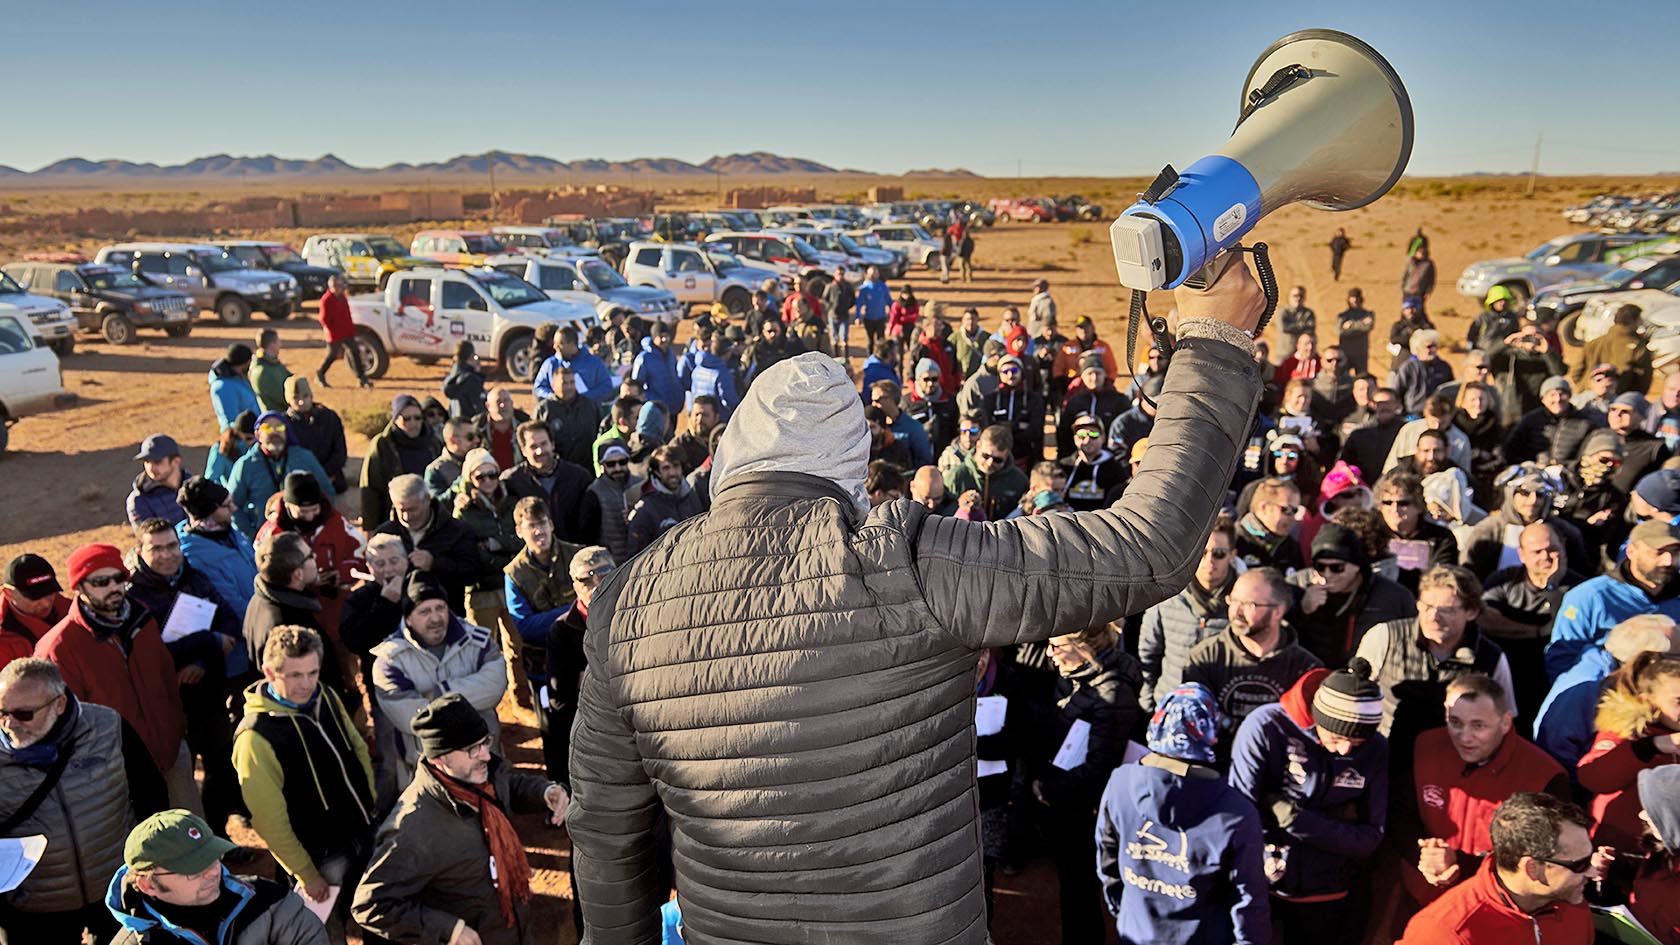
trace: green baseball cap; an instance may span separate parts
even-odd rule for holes
[[[124,848],[124,862],[131,870],[144,871],[160,869],[180,875],[193,875],[204,871],[234,849],[236,845],[215,835],[206,822],[185,809],[175,809],[154,814],[136,826],[127,837]]]

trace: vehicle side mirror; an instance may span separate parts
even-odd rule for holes
[[[1560,254],[1554,254],[1547,257],[1544,261],[1544,265],[1549,266],[1555,266],[1561,264],[1563,260]]]

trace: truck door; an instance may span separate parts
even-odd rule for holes
[[[673,289],[684,302],[709,303],[715,299],[715,277],[697,251],[673,247],[671,251],[671,267],[675,274],[670,281],[675,283]]]
[[[469,340],[488,349],[492,337],[493,319],[489,303],[478,288],[466,281],[450,280],[440,281],[439,332],[451,353],[460,340]]]
[[[347,250],[345,241],[339,241],[337,254],[340,260],[337,264],[346,270],[346,279],[355,281],[377,284],[380,263],[366,243],[359,241],[348,241]]]
[[[428,354],[444,350],[446,343],[446,330],[442,328],[434,298],[433,279],[426,277],[408,277],[398,280],[390,287],[391,315],[390,332],[395,352],[405,354]]]

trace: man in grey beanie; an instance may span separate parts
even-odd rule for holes
[[[668,889],[660,881],[659,823],[668,820],[685,924],[696,940],[783,943],[835,940],[857,945],[979,945],[987,940],[974,768],[974,669],[977,650],[1101,626],[1173,594],[1186,583],[1201,554],[1260,393],[1251,335],[1264,303],[1246,269],[1237,265],[1207,292],[1178,291],[1178,337],[1148,455],[1123,499],[1101,511],[976,524],[897,499],[871,510],[865,488],[869,442],[858,390],[833,358],[806,353],[762,372],[727,427],[712,461],[712,510],[675,526],[604,581],[591,600],[584,675],[572,743],[574,873],[590,943],[654,943]]]

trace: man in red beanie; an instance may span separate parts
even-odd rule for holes
[[[66,567],[68,582],[75,595],[68,614],[40,639],[33,655],[56,663],[70,691],[81,701],[104,705],[116,710],[140,735],[159,770],[165,775],[171,805],[202,811],[185,740],[186,720],[180,697],[177,671],[155,619],[142,604],[128,600],[129,574],[118,548],[107,543],[81,546],[70,555]]]

